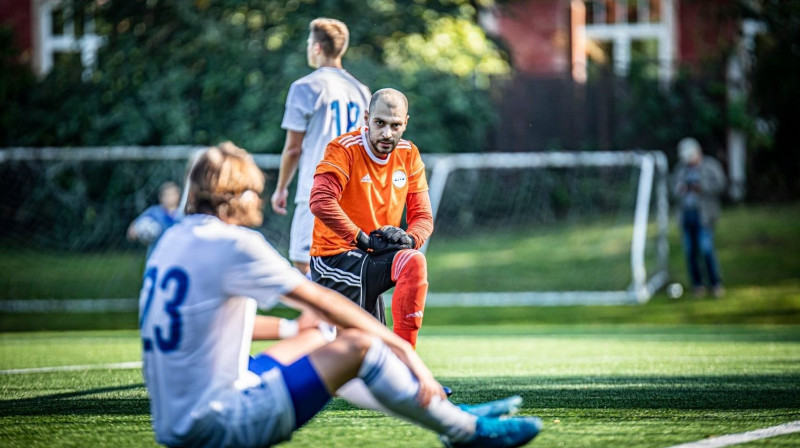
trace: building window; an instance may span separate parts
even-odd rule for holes
[[[33,2],[33,10],[35,37],[35,52],[34,69],[40,76],[44,76],[51,71],[54,66],[59,60],[70,59],[72,55],[79,56],[84,70],[82,76],[85,81],[89,78],[95,65],[98,51],[104,41],[103,37],[95,34],[94,20],[89,9],[75,8],[73,2],[68,0],[41,0]]]
[[[628,73],[632,59],[636,58],[652,63],[654,75],[666,83],[673,77],[673,63],[676,47],[674,0],[576,0],[571,2],[573,37],[573,78],[580,83],[587,79],[587,62],[598,64],[612,63],[615,72],[622,77]]]

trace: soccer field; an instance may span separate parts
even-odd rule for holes
[[[647,325],[537,326],[516,325],[459,327],[430,325],[423,329],[418,350],[442,383],[454,389],[453,402],[473,403],[521,393],[525,400],[522,414],[541,416],[545,429],[530,446],[551,447],[667,447],[727,434],[740,433],[800,420],[800,326],[651,326]],[[137,332],[124,331],[1,334],[0,343],[0,446],[155,446],[149,422],[148,402],[139,368],[134,363],[141,360]],[[286,443],[284,447],[438,447],[435,435],[406,423],[369,411],[361,411],[337,399]],[[792,433],[736,446],[800,446],[800,433]],[[69,371],[63,366],[86,366]]]

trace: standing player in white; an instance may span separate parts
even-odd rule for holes
[[[469,447],[516,447],[529,442],[541,428],[541,420],[532,417],[498,418],[501,414],[518,409],[520,397],[469,407],[456,407],[443,396],[443,390],[411,346],[349,300],[306,279],[273,249],[260,233],[246,228],[262,224],[261,199],[264,177],[247,152],[228,142],[206,150],[191,171],[187,216],[163,235],[148,261],[140,301],[140,327],[143,350],[143,372],[149,396],[156,441],[171,446],[269,446],[290,439],[292,432],[310,419],[325,405],[334,391],[349,400],[342,386],[358,383],[375,407],[439,433],[446,446]],[[309,310],[343,329],[333,342],[324,342],[318,331],[310,329],[277,343],[254,359],[263,373],[257,374],[247,368],[256,308],[270,309],[279,301]]]
[[[291,228],[289,258],[302,273],[309,273],[310,251],[314,218],[309,209],[309,198],[316,166],[321,159],[328,143],[340,135],[356,129],[371,97],[370,90],[342,68],[342,57],[347,49],[349,40],[349,32],[344,22],[327,18],[319,18],[311,21],[307,50],[308,65],[316,70],[312,73],[292,83],[288,93],[282,125],[287,131],[276,188],[271,198],[272,209],[278,214],[285,215],[289,193],[288,188],[299,166],[298,181],[295,199],[296,206]]]

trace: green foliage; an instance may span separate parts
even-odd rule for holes
[[[800,197],[800,178],[797,174],[797,169],[800,165],[800,153],[797,149],[797,131],[800,127],[800,114],[797,109],[800,101],[800,53],[800,2],[794,1],[760,0],[749,3],[748,15],[761,23],[766,29],[756,37],[755,59],[752,74],[752,105],[758,118],[757,124],[751,131],[751,170],[760,173],[758,177],[750,176],[750,187],[752,192],[762,199],[783,200]]]
[[[26,96],[16,102],[18,108],[26,111],[24,123],[4,124],[8,145],[123,145],[214,144],[227,138],[254,152],[280,152],[285,132],[280,127],[286,93],[291,82],[311,71],[306,64],[305,48],[309,21],[321,15],[343,19],[351,31],[351,47],[344,59],[345,67],[374,90],[390,85],[409,95],[413,120],[409,135],[425,151],[473,151],[483,142],[493,119],[487,89],[487,77],[507,70],[507,65],[475,24],[476,10],[465,0],[416,1],[412,0],[331,1],[291,0],[287,2],[215,0],[199,0],[192,2],[139,1],[98,3],[78,0],[78,10],[86,10],[96,18],[97,33],[108,38],[98,57],[98,64],[88,80],[82,79],[83,68],[77,63],[59,65]],[[456,57],[455,64],[443,65],[438,59],[424,58],[430,40],[450,39],[446,57]],[[422,42],[399,51],[396,42]]]
[[[13,43],[13,35],[11,29],[0,25],[0,104],[4,105],[0,109],[0,145],[6,144],[7,134],[1,130],[10,129],[25,119],[24,112],[17,107],[5,107],[9,105],[19,103],[27,92],[31,90],[35,82],[33,74],[24,66],[18,62],[18,52]]]
[[[679,140],[687,136],[693,136],[701,142],[705,150],[714,154],[725,147],[725,135],[729,123],[726,105],[724,78],[720,76],[702,77],[685,69],[681,70],[669,86],[665,88],[656,77],[648,73],[649,64],[634,60],[626,81],[627,87],[622,106],[623,125],[616,144],[625,147],[657,148],[665,151],[672,161],[676,159],[675,146]]]

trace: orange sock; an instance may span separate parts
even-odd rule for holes
[[[415,347],[418,333],[422,323],[424,307],[428,288],[426,259],[423,253],[413,249],[399,251],[394,258],[392,266],[392,279],[396,284],[392,299],[393,331],[399,336]]]

